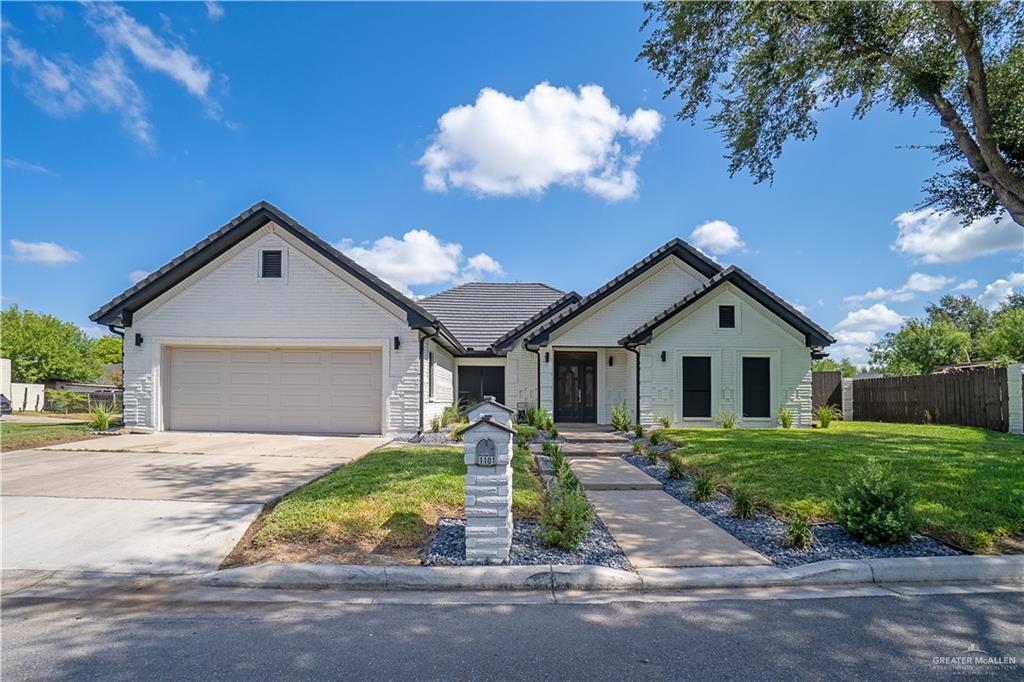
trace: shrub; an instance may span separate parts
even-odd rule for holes
[[[652,430],[649,435],[649,440],[652,445],[659,445],[665,442],[665,438],[664,433],[660,430]]]
[[[642,438],[644,435],[644,428],[641,423],[636,423],[633,429],[634,434],[638,438]]]
[[[869,460],[865,466],[853,473],[846,485],[839,488],[833,509],[835,519],[852,536],[872,545],[880,546],[906,539],[917,529],[918,520],[913,510],[914,501],[911,484],[905,477],[894,474],[890,469],[874,460]]]
[[[539,407],[529,410],[528,415],[528,421],[530,425],[538,429],[544,429],[546,430],[549,425],[553,425],[553,421],[550,414],[546,409]]]
[[[667,429],[671,427],[671,418],[667,415],[659,415],[658,418],[658,422],[662,429]]]
[[[463,417],[463,411],[467,405],[463,398],[459,398],[451,405],[445,407],[441,416],[441,427],[445,427],[451,424],[457,423],[461,421]]]
[[[810,547],[813,537],[811,530],[810,522],[807,516],[798,514],[792,518],[787,525],[784,546],[801,550]]]
[[[645,449],[642,443],[638,440],[633,442],[632,447],[633,453],[638,455],[643,454]]]
[[[709,501],[715,498],[717,494],[717,483],[713,476],[707,473],[697,473],[693,480],[693,495],[696,500],[701,501]]]
[[[754,517],[756,513],[756,506],[750,493],[746,490],[742,488],[736,488],[733,493],[733,514],[736,518],[743,519],[750,519]]]
[[[629,410],[624,402],[619,405],[612,408],[611,417],[613,428],[618,432],[628,432],[630,429],[631,416]]]
[[[539,430],[528,424],[515,424],[514,427],[517,433],[516,438],[517,444],[521,444],[528,447],[530,441],[539,436]]]
[[[558,445],[552,442],[546,442],[548,441],[542,443],[542,451],[544,455],[550,457],[553,451],[560,449]]]
[[[737,420],[737,417],[735,413],[730,411],[722,411],[719,415],[719,421],[723,429],[730,429],[734,428]]]
[[[431,419],[430,424],[430,428],[432,433],[437,433],[441,430],[442,424],[442,417],[436,416]]]
[[[555,439],[559,438],[559,432],[557,428],[553,423],[547,430],[550,438]]]
[[[553,468],[558,469],[565,464],[565,457],[560,447],[553,444],[549,444],[553,446],[549,448],[545,448],[545,454],[550,458]],[[550,445],[546,443],[545,446]]]
[[[659,454],[656,448],[652,447],[648,447],[645,453],[649,464],[654,465],[658,464],[659,458]]]
[[[675,455],[669,455],[667,459],[667,471],[669,476],[674,479],[682,479],[686,476],[686,471],[681,458]]]
[[[109,407],[99,403],[90,410],[91,419],[88,424],[89,428],[99,430],[105,430],[110,428],[113,421],[118,412],[118,406],[115,402]]]
[[[824,405],[817,408],[815,411],[817,417],[821,428],[828,428],[830,423],[841,416],[838,408],[834,405]]]
[[[82,411],[88,404],[88,396],[68,390],[45,389],[45,398],[50,410],[64,413]]]
[[[778,417],[780,424],[783,429],[790,429],[792,425],[792,413],[787,409],[784,408],[779,411]]]
[[[565,486],[561,485],[556,488],[547,491],[543,494],[539,536],[546,544],[571,551],[576,548],[590,529],[594,515],[593,508],[582,493]]]

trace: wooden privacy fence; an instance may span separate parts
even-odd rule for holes
[[[842,400],[841,383],[842,375],[840,371],[830,371],[828,372],[812,372],[812,409],[816,410],[822,406],[832,405],[842,408]]]
[[[909,423],[937,423],[980,427],[1008,432],[1010,424],[1010,404],[1006,368],[979,368],[961,372],[901,377],[858,379],[852,381],[853,419],[858,420]]]

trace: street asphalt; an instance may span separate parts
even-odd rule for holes
[[[636,679],[948,679],[980,674],[991,680],[1024,678],[1024,594],[1019,589],[994,593],[891,594],[836,592],[809,598],[796,591],[741,598],[720,594],[707,600],[696,594],[635,603],[613,594],[605,604],[594,594],[578,603],[533,602],[535,598],[482,596],[482,603],[444,604],[445,594],[354,595],[350,600],[262,601],[160,601],[160,597],[102,601],[7,598],[3,605],[2,673],[5,680],[66,680],[473,679],[627,680]]]

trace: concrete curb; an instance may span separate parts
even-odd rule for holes
[[[1000,582],[1024,584],[1024,555],[1005,556],[971,556],[823,561],[787,569],[770,566],[700,567],[690,568],[647,568],[633,572],[596,566],[473,566],[451,567],[332,565],[326,564],[267,564],[229,569],[196,576],[182,576],[177,580],[205,586],[292,589],[415,590],[615,590],[651,591],[715,588],[817,585],[878,585],[902,583]]]

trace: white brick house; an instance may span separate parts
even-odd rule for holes
[[[411,434],[421,430],[458,396],[472,401],[487,393],[520,410],[540,404],[554,413],[556,420],[608,423],[612,407],[624,402],[635,416],[638,395],[640,421],[649,425],[663,414],[680,423],[711,424],[723,410],[737,413],[740,426],[774,425],[779,409],[789,408],[796,425],[810,425],[810,361],[833,338],[739,269],[722,268],[679,240],[669,242],[590,295],[567,294],[542,284],[469,283],[418,301],[407,298],[267,202],[260,202],[98,310],[90,319],[124,333],[125,422],[139,430],[193,429],[286,432]]]

